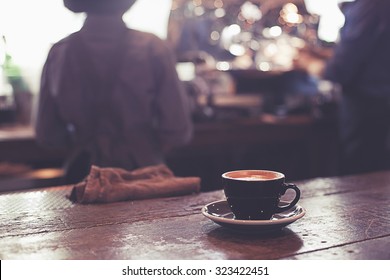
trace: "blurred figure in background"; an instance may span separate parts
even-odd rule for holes
[[[64,0],[64,5],[73,12],[86,12],[87,17],[81,30],[72,34],[53,45],[50,51],[42,73],[41,86],[36,123],[36,135],[38,143],[47,148],[68,148],[73,152],[68,161],[66,169],[68,183],[73,183],[82,179],[87,175],[92,164],[102,167],[120,167],[128,170],[149,165],[163,163],[166,152],[177,146],[183,145],[189,141],[192,135],[192,124],[186,95],[176,73],[174,57],[164,41],[151,34],[129,29],[122,20],[123,15],[137,0]]]
[[[343,174],[358,173],[384,169],[388,168],[388,136],[390,129],[390,18],[390,0],[357,0],[350,3],[343,3],[342,10],[345,16],[345,23],[340,32],[340,40],[334,51],[334,55],[327,64],[322,77],[341,84],[343,93],[340,108],[341,163]]]

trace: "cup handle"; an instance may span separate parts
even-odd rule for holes
[[[285,189],[286,192],[288,188],[289,189],[293,189],[295,192],[295,197],[288,205],[281,207],[277,206],[277,213],[283,212],[287,210],[292,208],[292,207],[296,205],[300,198],[300,189],[294,184],[288,183],[284,183]]]

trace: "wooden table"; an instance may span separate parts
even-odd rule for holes
[[[344,259],[390,259],[390,171],[355,176],[331,178],[318,178],[297,182],[303,192],[299,204],[308,211],[304,217],[280,231],[272,234],[242,234],[225,229],[203,216],[200,211],[205,204],[224,198],[221,190],[185,196],[95,205],[83,205],[73,204],[65,198],[70,191],[70,187],[59,187],[0,194],[0,259],[189,259],[319,259],[323,260]]]

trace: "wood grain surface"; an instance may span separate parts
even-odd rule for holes
[[[195,259],[390,259],[390,172],[380,172],[346,177],[320,178],[296,182],[302,191],[302,196],[299,204],[307,210],[306,215],[280,231],[266,234],[244,234],[231,231],[216,224],[201,214],[201,209],[205,204],[225,198],[222,190],[185,196],[105,204],[85,205],[72,204],[66,197],[70,192],[70,186],[41,189],[0,194],[0,259]]]

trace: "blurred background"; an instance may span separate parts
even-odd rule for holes
[[[330,56],[345,20],[339,6],[346,1],[328,0],[138,0],[132,9],[122,17],[129,27],[153,33],[169,42],[176,55],[178,73],[190,96],[195,130],[194,138],[190,145],[172,153],[167,162],[178,176],[202,176],[204,190],[219,188],[219,174],[229,169],[248,168],[276,169],[282,171],[292,179],[301,179],[338,174],[337,111],[338,98],[340,91],[337,85],[322,79],[320,75],[324,63]],[[0,4],[0,178],[4,189],[42,185],[60,184],[62,165],[65,151],[42,151],[34,142],[33,126],[35,105],[39,90],[41,70],[51,45],[65,36],[81,28],[86,15],[70,13],[63,5],[62,0],[2,0]],[[26,177],[30,182],[17,183]]]

